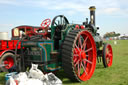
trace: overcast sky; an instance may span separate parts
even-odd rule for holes
[[[52,20],[56,15],[60,15],[61,14],[65,15],[68,19],[70,23],[74,22],[75,23],[82,23],[87,18],[89,18],[89,9],[88,11],[89,6],[96,6],[96,25],[100,27],[99,31],[98,32],[102,35],[107,32],[111,32],[114,31],[123,34],[128,34],[128,0],[0,0],[0,32],[9,32],[9,36],[11,33],[11,29],[17,26],[21,25],[25,25],[40,26],[41,23],[44,19],[49,18]]]

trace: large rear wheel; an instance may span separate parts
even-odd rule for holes
[[[89,79],[90,79],[94,72],[96,64],[96,55],[97,57],[96,46],[94,40],[91,34],[92,33],[90,33],[86,30],[81,31],[79,30],[74,30],[70,32],[66,37],[62,47],[62,63],[65,73],[67,73],[69,78],[73,81],[85,81]]]

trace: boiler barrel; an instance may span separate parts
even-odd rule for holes
[[[0,32],[0,40],[9,40],[8,36],[8,32]]]

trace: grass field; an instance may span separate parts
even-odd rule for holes
[[[128,40],[117,40],[117,45],[115,45],[114,46],[113,41],[106,41],[112,45],[114,58],[113,59],[113,63],[112,67],[108,68],[104,68],[102,63],[97,63],[95,71],[91,79],[85,82],[78,83],[74,83],[69,80],[66,76],[66,74],[62,71],[61,70],[58,74],[57,72],[59,78],[62,80],[64,85],[128,85]],[[0,73],[0,85],[4,85],[5,79],[4,77],[5,73]]]

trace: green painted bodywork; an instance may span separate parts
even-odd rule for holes
[[[35,54],[31,55],[31,56],[30,60],[33,61],[39,61],[46,62],[51,60],[50,52],[51,53],[52,52],[56,52],[56,50],[54,50],[54,41],[52,40],[47,40],[42,42],[40,41],[25,41],[22,43],[28,44],[26,43],[30,44],[31,42],[31,45],[25,45],[21,44],[26,48],[27,48],[31,49],[29,51],[33,52],[34,51],[35,52],[37,51],[41,54],[39,55],[33,55]],[[51,64],[49,64],[42,67],[44,68],[40,67],[38,67],[44,70],[46,72],[53,71],[59,69],[60,69],[59,60],[58,62],[54,62]]]
[[[23,46],[26,47],[30,48],[30,51],[36,51],[32,49],[35,48],[33,47],[38,48],[38,52],[39,50],[41,55],[33,55],[32,54],[31,59],[34,60],[45,62],[51,61],[52,59],[51,57],[53,56],[49,55],[53,52],[57,52],[60,53],[56,56],[57,58],[57,62],[54,62],[50,64],[48,64],[42,67],[39,67],[45,71],[45,72],[54,71],[60,69],[61,69],[62,65],[61,58],[62,60],[61,55],[61,48],[63,41],[64,43],[65,38],[67,35],[71,30],[75,30],[75,28],[76,24],[67,24],[63,30],[61,30],[61,40],[59,40],[59,49],[55,50],[54,46],[55,44],[54,45],[55,41],[54,42],[55,29],[56,27],[55,26],[51,26],[51,40],[39,41],[28,41],[23,43],[29,43],[30,45]],[[98,50],[101,45],[100,44],[102,41],[98,34],[97,35],[97,30],[95,26],[94,28],[94,32],[92,32],[92,37],[93,35],[96,44],[97,50]],[[87,31],[89,28],[86,28]],[[30,43],[34,43],[35,44],[30,44]]]

